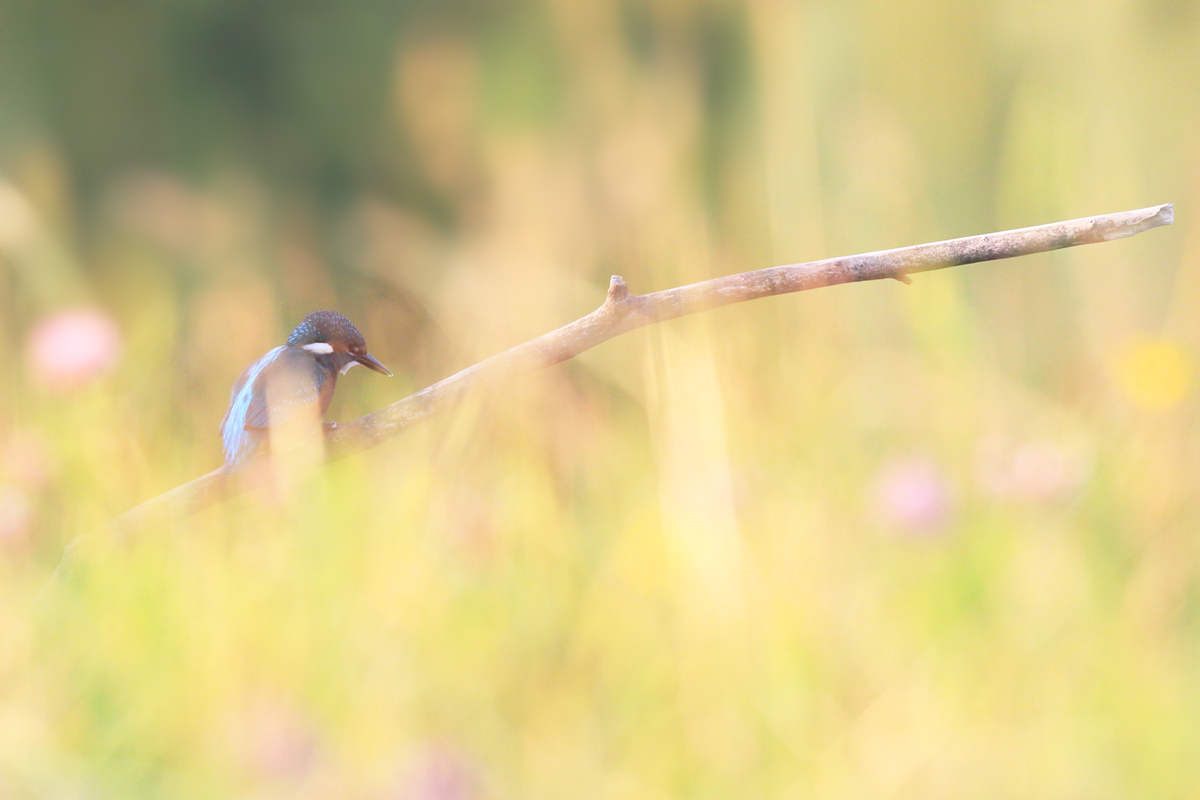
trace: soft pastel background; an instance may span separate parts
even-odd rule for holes
[[[335,2],[0,0],[0,798],[597,798],[1195,798],[1200,781],[1200,457],[1195,371],[1200,335],[1200,240],[1192,223],[1200,176],[1200,6],[1187,0],[813,0]],[[347,420],[593,309],[616,272],[638,293],[743,270],[1163,203],[1176,202],[1178,223],[1125,241],[989,265],[758,301],[632,333],[539,376],[521,378],[285,492],[260,491],[85,558],[76,573],[34,602],[70,538],[221,463],[216,429],[236,375],[316,307],[348,313],[396,379],[357,370],[343,381],[330,417]]]

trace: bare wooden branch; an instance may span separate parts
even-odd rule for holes
[[[424,418],[452,406],[465,391],[490,380],[510,377],[517,372],[553,365],[636,328],[730,304],[850,282],[889,279],[911,282],[908,275],[966,264],[1009,258],[1128,237],[1173,222],[1173,204],[906,247],[746,272],[643,295],[631,295],[622,277],[613,275],[604,303],[589,315],[472,366],[388,406],[340,426],[327,434],[329,460],[337,459],[376,446]],[[151,522],[189,514],[248,488],[244,481],[219,469],[136,506],[94,533],[71,542],[63,563],[82,540],[118,534]]]
[[[331,458],[337,458],[375,446],[418,421],[450,405],[461,392],[491,376],[557,364],[628,331],[655,323],[734,303],[851,282],[884,279],[908,280],[910,274],[972,263],[1009,258],[1128,237],[1173,222],[1173,204],[882,251],[746,272],[644,295],[631,295],[622,277],[613,275],[605,302],[596,311],[576,321],[470,367],[393,404],[338,427],[329,437]]]

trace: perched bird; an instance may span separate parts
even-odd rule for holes
[[[274,348],[245,370],[233,386],[230,406],[221,423],[226,471],[236,471],[245,467],[267,439],[272,425],[278,425],[302,409],[315,414],[314,419],[321,419],[330,404],[338,376],[359,364],[390,377],[392,373],[366,350],[365,338],[347,318],[334,311],[311,312],[292,332],[284,346]]]

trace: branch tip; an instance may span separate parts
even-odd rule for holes
[[[1162,205],[1116,215],[1105,215],[1096,218],[1094,224],[1100,231],[1103,239],[1109,241],[1129,237],[1160,226],[1171,225],[1174,220],[1174,205],[1169,203]]]

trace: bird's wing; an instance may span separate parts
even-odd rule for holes
[[[233,387],[230,405],[221,426],[227,468],[238,468],[252,457],[271,425],[284,423],[298,408],[316,405],[317,417],[320,413],[321,390],[328,377],[310,353],[296,347],[280,346],[271,351],[245,371]]]
[[[253,451],[257,444],[256,438],[246,429],[266,427],[266,403],[258,377],[267,366],[276,361],[286,348],[281,346],[272,350],[245,370],[232,387],[230,405],[221,423],[221,429],[227,466],[236,466],[243,462]],[[253,408],[255,419],[262,417],[261,424],[251,424],[251,412]],[[255,394],[260,396],[256,405]]]
[[[268,428],[272,424],[282,424],[296,408],[318,403],[325,375],[311,354],[295,347],[282,347],[280,352],[264,366],[254,385],[244,423],[245,428]]]

